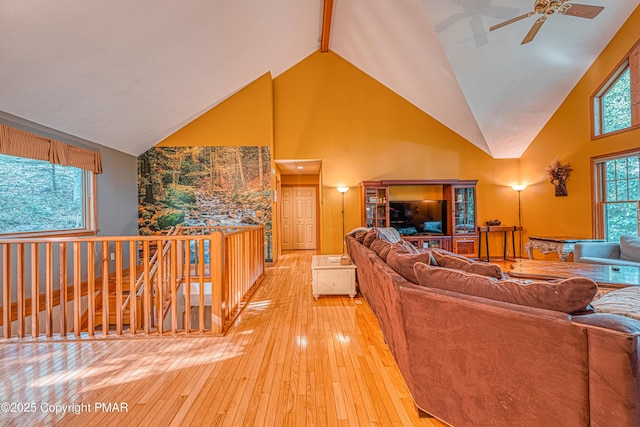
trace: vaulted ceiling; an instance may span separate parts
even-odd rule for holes
[[[51,1],[2,0],[0,8],[0,111],[131,154],[140,154],[265,73],[275,77],[320,48],[323,0],[193,0],[182,2],[169,0]],[[533,10],[533,0],[335,0],[328,48],[497,159],[520,156],[638,4],[637,0],[578,0],[581,4],[606,6],[593,20],[557,14],[551,15],[532,43],[520,44],[537,17],[531,17],[490,32],[489,27]]]

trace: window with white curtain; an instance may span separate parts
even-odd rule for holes
[[[0,235],[41,234],[63,234],[95,231],[94,198],[94,176],[93,172],[71,166],[65,166],[44,161],[0,154]]]

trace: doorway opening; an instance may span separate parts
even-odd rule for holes
[[[279,214],[280,248],[284,250],[319,250],[320,234],[320,225],[321,171],[321,160],[296,160],[280,161],[276,160],[279,173],[279,191],[280,196],[277,201]]]

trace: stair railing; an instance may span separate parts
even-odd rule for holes
[[[219,335],[224,333],[264,275],[264,230],[262,226],[252,227],[194,227],[176,228],[172,235],[162,236],[14,239],[0,240],[0,288],[2,305],[0,315],[0,336],[9,339],[32,337],[59,338],[77,338],[144,334],[149,335],[208,333]],[[96,321],[96,296],[102,304],[102,313]],[[115,301],[110,308],[110,293]],[[103,326],[95,330],[99,321]]]

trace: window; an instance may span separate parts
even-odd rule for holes
[[[44,161],[0,154],[0,234],[16,234],[27,233],[50,234],[86,232],[95,231],[93,200],[94,186],[94,173],[83,169],[51,163]]]
[[[601,98],[602,108],[602,117],[603,133],[609,133],[626,128],[631,127],[630,70],[627,66],[621,75],[605,93]]]
[[[592,98],[593,108],[593,136],[595,137],[640,127],[640,41],[634,47],[622,62],[597,91]]]
[[[640,185],[640,151],[631,153],[625,153],[597,158],[593,159],[596,188],[595,194],[597,202],[596,204],[595,221],[596,226],[595,235],[608,241],[617,242],[622,235],[639,235]]]

